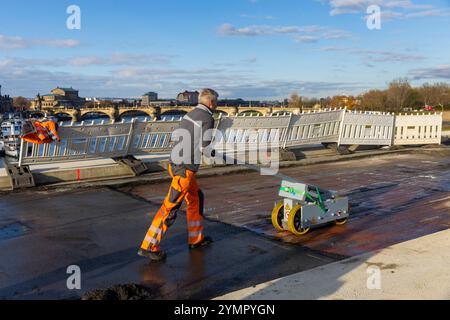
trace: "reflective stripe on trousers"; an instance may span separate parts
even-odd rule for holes
[[[160,250],[159,246],[163,237],[167,231],[174,223],[179,209],[185,200],[187,207],[186,213],[188,232],[189,235],[188,240],[188,244],[197,244],[203,240],[203,194],[200,190],[197,183],[194,172],[186,170],[186,177],[177,176],[173,176],[170,164],[168,170],[173,179],[168,193],[161,207],[154,218],[152,224],[147,233],[141,246],[142,249],[156,252]]]

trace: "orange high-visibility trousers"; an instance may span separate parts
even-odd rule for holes
[[[141,249],[156,252],[160,251],[160,244],[163,237],[166,232],[174,223],[177,217],[178,211],[185,199],[187,207],[186,213],[187,215],[188,239],[188,243],[191,245],[199,243],[204,240],[203,229],[203,208],[204,196],[197,183],[195,173],[187,169],[184,177],[173,174],[170,164],[168,170],[173,179],[168,193],[161,207],[154,218],[152,224],[147,233],[145,238],[142,242]]]

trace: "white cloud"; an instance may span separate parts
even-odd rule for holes
[[[43,39],[45,40],[34,40],[30,41],[31,46],[32,45],[40,46],[59,47],[75,47],[80,45],[80,41],[72,39],[54,40],[47,40]]]
[[[326,52],[344,52],[346,53],[360,56],[362,58],[365,65],[372,67],[374,62],[414,62],[426,60],[426,57],[416,54],[403,53],[379,50],[359,49],[355,48],[337,47],[324,47],[319,50]]]
[[[297,91],[304,95],[329,95],[346,91],[359,92],[367,87],[358,83],[285,80],[278,80],[268,81],[256,78],[253,71],[225,68],[207,68],[191,69],[158,67],[160,68],[148,68],[128,67],[109,70],[102,74],[93,75],[80,73],[81,68],[76,72],[56,71],[49,68],[41,69],[37,66],[32,64],[20,64],[14,63],[10,60],[0,60],[0,77],[8,86],[12,95],[20,95],[32,97],[39,93],[47,93],[52,88],[58,86],[72,86],[80,90],[80,95],[85,96],[136,97],[147,91],[157,89],[161,97],[172,98],[179,92],[186,89],[198,89],[204,87],[212,87],[218,90],[222,97],[237,98],[266,99],[287,97],[291,92]]]
[[[362,55],[367,61],[372,62],[408,62],[421,61],[427,59],[423,56],[412,54],[400,53],[387,51],[375,50],[368,50],[362,49],[364,50],[354,50],[351,52]]]
[[[27,45],[26,41],[19,37],[15,36],[9,36],[1,35],[0,33],[0,49],[7,49],[7,50],[24,48],[28,46]]]
[[[349,38],[351,37],[351,33],[343,30],[336,29],[334,30],[330,30],[326,31],[323,35],[323,38],[328,39],[342,39]]]
[[[413,9],[428,9],[433,7],[432,5],[416,4],[409,0],[403,0],[399,1],[384,1],[382,5],[385,7],[390,8],[394,8]]]
[[[104,66],[125,65],[138,65],[161,64],[166,64],[170,63],[170,58],[173,56],[165,55],[153,55],[139,54],[117,53],[112,53],[114,54],[103,56],[85,56],[72,58],[68,60],[68,63],[72,65],[79,66],[104,65]]]
[[[410,0],[315,0],[330,5],[330,15],[333,16],[345,14],[366,14],[367,8],[371,5],[379,5],[382,10],[382,17],[388,20],[399,18],[409,18],[431,16],[446,16],[450,15],[449,8],[436,8],[434,5],[417,3]]]
[[[450,8],[442,8],[444,9],[439,9],[425,10],[407,14],[404,16],[408,18],[417,17],[428,17],[433,16],[431,17],[446,16],[450,16]]]
[[[44,66],[61,67],[74,66],[78,67],[101,66],[144,66],[156,64],[162,64],[167,65],[171,63],[171,58],[174,56],[168,55],[132,54],[125,53],[115,53],[108,55],[102,55],[82,56],[67,58],[34,58],[12,57],[7,57],[0,61],[0,66]]]
[[[413,77],[413,78],[417,80],[422,79],[450,79],[450,64],[446,64],[448,65],[440,65],[435,67],[423,68],[414,69],[409,72],[409,75]]]
[[[231,24],[227,23],[220,26],[218,30],[219,34],[230,36],[258,36],[267,35],[282,34],[299,33],[301,30],[298,26],[277,26],[259,25],[255,25],[239,28],[236,27]]]
[[[321,26],[314,25],[304,26],[279,26],[255,25],[238,28],[231,24],[227,23],[220,26],[218,30],[218,33],[225,36],[243,36],[250,37],[276,35],[292,35],[294,40],[295,41],[301,43],[314,43],[324,39],[345,39],[351,37],[351,33],[340,29],[333,29]]]
[[[293,37],[296,42],[303,43],[315,43],[319,41],[319,38],[315,36],[303,35],[298,35]]]
[[[0,34],[0,49],[7,50],[21,49],[34,46],[38,46],[61,47],[75,47],[79,45],[80,41],[72,39],[25,39],[21,37],[17,36],[8,36]]]

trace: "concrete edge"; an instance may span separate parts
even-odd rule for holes
[[[253,300],[257,299],[270,300],[286,299],[291,300],[315,300],[319,299],[336,300],[360,299],[364,300],[395,299],[448,299],[448,281],[450,275],[445,266],[450,257],[446,250],[450,239],[450,228],[405,241],[397,243],[387,247],[340,260],[321,266],[264,282],[254,286],[242,289],[219,296],[211,300]],[[376,267],[382,277],[383,288],[376,290],[368,289],[369,267]],[[437,280],[430,284],[430,277]],[[301,290],[306,287],[311,290]]]

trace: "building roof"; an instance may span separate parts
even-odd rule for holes
[[[148,92],[144,94],[143,95],[143,96],[156,95],[158,94],[155,92]]]
[[[66,92],[78,92],[78,90],[76,90],[71,87],[71,88],[58,87],[54,89],[51,91],[58,89],[62,90]]]
[[[199,94],[199,92],[197,91],[186,91],[188,90],[185,91],[179,94]]]
[[[178,94],[178,97],[182,97],[186,98],[190,96],[194,96],[199,95],[199,92],[197,91],[185,91],[183,92]]]

